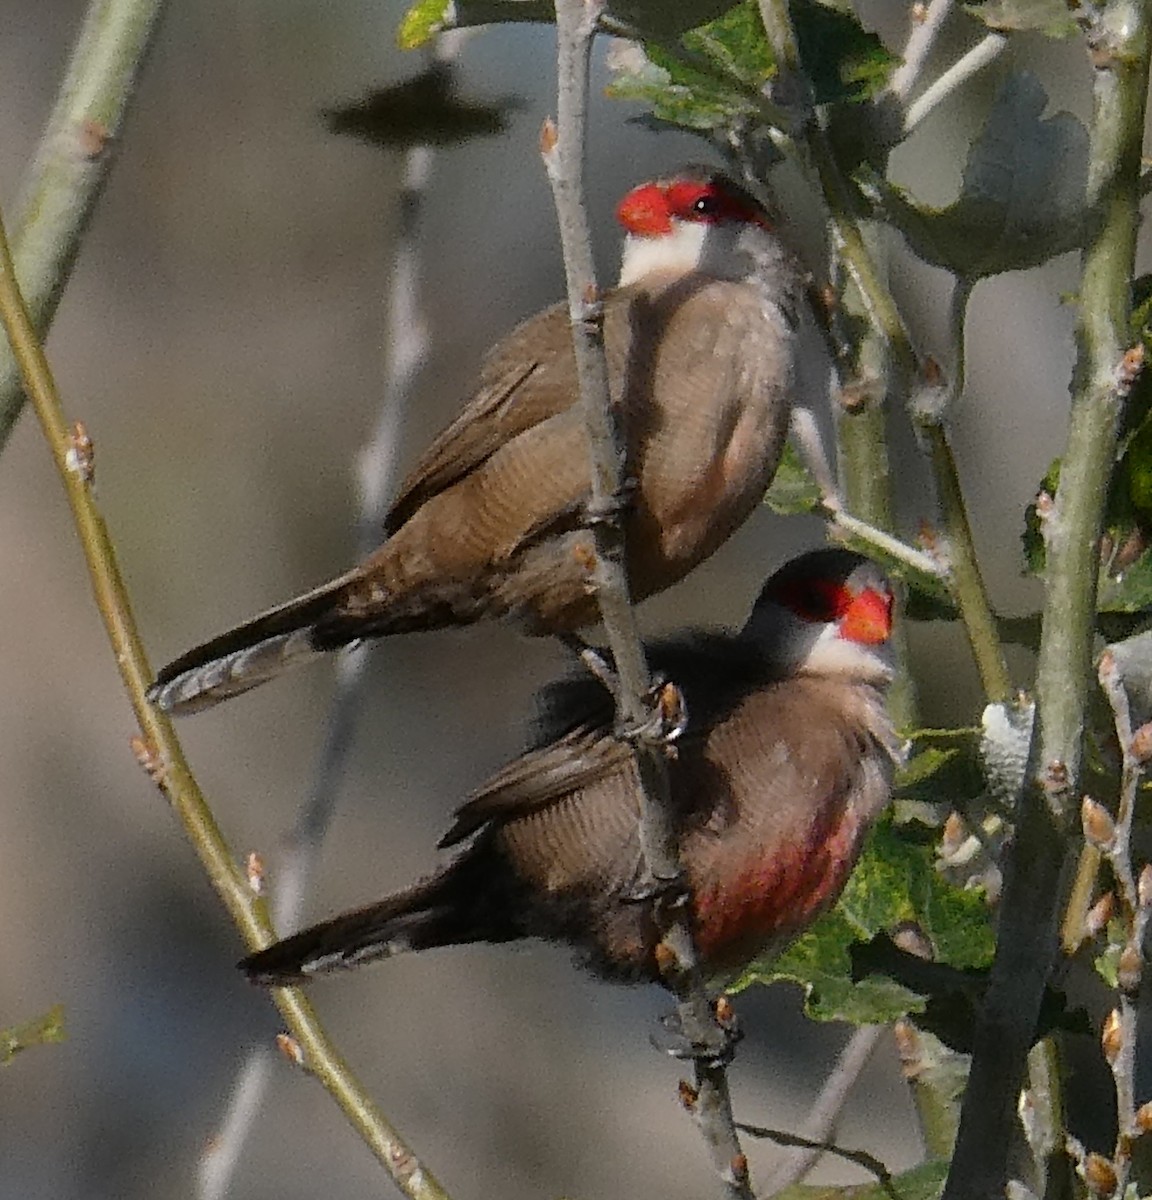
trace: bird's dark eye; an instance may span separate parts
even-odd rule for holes
[[[704,194],[697,198],[692,205],[692,212],[701,216],[718,216],[721,212],[722,206],[718,197],[713,194]]]

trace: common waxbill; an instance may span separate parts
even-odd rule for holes
[[[694,634],[652,647],[652,661],[684,691],[689,721],[669,772],[683,867],[692,895],[692,925],[702,967],[715,982],[754,958],[781,948],[838,898],[871,822],[887,801],[898,744],[883,703],[890,672],[885,649],[891,626],[892,592],[876,564],[844,549],[824,549],[793,560],[769,580],[739,634]],[[536,937],[573,944],[582,959],[601,975],[630,982],[660,979],[652,900],[638,895],[637,775],[632,750],[613,735],[611,700],[595,680],[580,677],[554,685],[544,693],[545,725],[539,745],[498,772],[459,811],[441,846],[461,846],[453,859],[431,877],[378,903],[311,927],[243,960],[240,966],[258,984],[288,984],[404,951],[456,944]]]
[[[384,543],[352,571],[199,646],[163,668],[149,695],[168,712],[196,711],[264,682],[288,666],[358,639],[510,616],[533,634],[569,632],[598,619],[589,580],[593,544],[587,525],[590,467],[567,309],[560,304],[525,321],[488,353],[476,392],[408,475],[384,523]],[[628,571],[632,597],[641,600],[672,585],[720,546],[756,507],[775,472],[789,424],[794,377],[796,307],[802,291],[799,269],[754,198],[712,169],[691,168],[629,191],[616,210],[626,233],[619,286],[606,294],[604,335],[612,399],[618,407],[626,441]]]

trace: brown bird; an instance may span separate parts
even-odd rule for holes
[[[561,304],[529,318],[487,354],[474,396],[413,468],[384,522],[384,544],[350,572],[194,649],[162,669],[149,696],[167,712],[194,712],[262,683],[288,666],[360,639],[510,616],[534,634],[569,632],[598,619],[588,580],[593,545],[587,526],[590,467],[567,309]],[[619,409],[627,444],[626,476],[632,481],[626,518],[629,575],[633,598],[639,601],[672,585],[720,546],[757,506],[776,469],[789,423],[793,387],[796,307],[802,289],[798,268],[754,198],[716,171],[693,168],[629,191],[616,212],[626,231],[620,285],[605,296],[605,342],[612,398]]]
[[[652,648],[653,663],[685,693],[689,720],[670,773],[682,864],[692,895],[691,919],[702,966],[715,982],[755,957],[779,950],[837,899],[872,820],[888,800],[897,744],[882,695],[891,675],[885,649],[891,626],[892,592],[876,564],[844,549],[808,553],[783,567],[767,583],[739,634],[694,634]],[[660,981],[652,898],[639,895],[638,779],[632,750],[613,735],[612,704],[598,682],[577,677],[545,690],[543,741],[496,774],[461,808],[440,846],[462,846],[452,860],[426,880],[375,904],[309,928],[243,960],[239,967],[260,984],[287,984],[409,950],[534,937],[570,943],[597,974],[625,981]]]

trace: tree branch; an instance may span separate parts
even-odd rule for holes
[[[622,511],[624,501],[623,440],[614,420],[603,343],[603,312],[595,277],[583,183],[589,63],[592,43],[603,7],[603,0],[556,0],[558,59],[558,126],[546,122],[541,141],[542,155],[554,196],[565,263],[568,301],[581,399],[588,434],[592,492],[590,516],[595,555],[592,579],[618,674],[617,717],[623,730],[634,734],[650,723],[650,679],[629,596]],[[654,894],[662,946],[672,953],[673,966],[664,977],[677,996],[680,1031],[693,1046],[713,1054],[713,1061],[696,1060],[697,1112],[704,1125],[706,1139],[730,1197],[750,1200],[747,1167],[736,1136],[724,1070],[714,1056],[728,1048],[728,1035],[717,1023],[701,979],[683,897],[677,835],[671,809],[665,748],[656,741],[636,736],[634,749],[640,782],[640,842],[644,858],[641,888]]]
[[[115,156],[116,145],[163,6],[163,0],[91,0],[57,101],[22,186],[13,233],[12,252],[21,289],[37,334],[43,339],[53,319],[62,293],[70,277],[79,246]],[[25,402],[19,366],[9,344],[0,341],[0,452],[4,449]]]
[[[843,1047],[833,1070],[826,1080],[797,1135],[797,1143],[770,1176],[762,1194],[768,1198],[801,1181],[816,1164],[835,1132],[836,1126],[852,1088],[867,1064],[887,1026],[871,1025],[857,1027]]]
[[[1004,1193],[1016,1120],[1016,1101],[1045,983],[1052,965],[1070,873],[1091,662],[1100,537],[1124,396],[1116,375],[1128,342],[1128,305],[1138,218],[1140,157],[1149,71],[1149,3],[1145,0],[1112,0],[1097,18],[1090,38],[1094,75],[1094,117],[1090,140],[1088,198],[1091,215],[1080,294],[1079,355],[1073,383],[1070,431],[1053,512],[1045,524],[1047,543],[1046,593],[1037,676],[1037,712],[1028,774],[1006,866],[997,952],[979,1026],[955,1156],[944,1195],[947,1200],[981,1200]]]
[[[86,561],[95,598],[141,732],[132,742],[140,761],[171,804],[210,881],[250,950],[262,949],[277,939],[265,904],[237,864],[191,772],[169,719],[148,703],[145,696],[152,677],[106,525],[92,495],[92,446],[81,426],[70,430],[48,365],[19,290],[3,224],[0,219],[0,317],[65,488]],[[272,996],[299,1049],[302,1063],[325,1087],[409,1200],[447,1200],[447,1195],[371,1101],[327,1037],[308,1002],[297,988],[276,988]]]

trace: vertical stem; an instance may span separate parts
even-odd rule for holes
[[[1115,375],[1128,340],[1129,293],[1138,220],[1140,158],[1149,72],[1150,0],[1112,0],[1098,17],[1091,35],[1095,79],[1088,187],[1089,230],[1080,295],[1079,355],[1074,378],[1070,429],[1054,510],[1049,520],[1045,603],[1037,676],[1037,715],[1029,772],[1006,865],[997,953],[976,1038],[972,1070],[945,1200],[980,1200],[1003,1194],[1008,1175],[1017,1097],[1043,991],[1056,952],[1058,916],[1063,909],[1072,865],[1084,723],[1089,689],[1100,536],[1124,396]]]
[[[556,0],[558,59],[558,126],[546,123],[542,138],[542,155],[554,195],[562,244],[580,398],[588,434],[591,480],[591,528],[594,541],[596,596],[615,661],[618,685],[617,716],[624,729],[639,730],[650,721],[648,698],[650,679],[629,596],[623,515],[623,438],[612,407],[603,342],[603,310],[596,284],[583,182],[590,48],[605,0]],[[684,897],[664,746],[638,737],[633,748],[640,782],[639,838],[643,854],[643,885],[653,894],[661,941],[676,964],[664,977],[677,996],[679,1022],[685,1038],[701,1052],[711,1051],[713,1058],[696,1067],[702,1103],[697,1116],[727,1195],[734,1200],[752,1200],[746,1163],[736,1135],[724,1067],[716,1054],[729,1049],[726,1033],[718,1026],[699,971],[686,904],[676,902]]]

